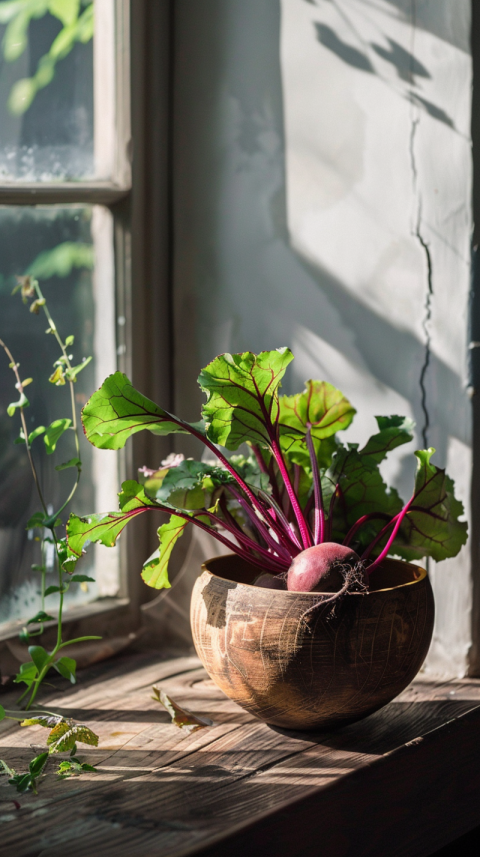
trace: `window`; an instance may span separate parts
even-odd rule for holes
[[[39,281],[63,337],[75,335],[73,350],[76,363],[92,354],[93,360],[78,377],[74,396],[79,407],[116,367],[131,368],[131,329],[126,307],[131,265],[131,203],[129,61],[129,0],[58,0],[54,2],[0,2],[0,302],[1,334],[22,366],[22,375],[34,377],[26,416],[32,428],[68,415],[68,392],[48,382],[49,369],[58,356],[53,337],[45,336],[45,323],[10,295],[17,275],[33,274]],[[26,618],[38,609],[38,573],[30,567],[39,563],[37,542],[25,536],[25,523],[38,506],[23,446],[11,444],[18,434],[18,419],[10,420],[5,410],[14,393],[11,374],[4,360],[0,374],[0,480],[2,484],[0,511],[0,627],[5,637],[11,632],[13,620]],[[119,481],[119,459],[115,456],[101,456],[82,438],[83,474],[72,508],[83,513],[115,507]],[[68,594],[70,606],[91,603],[94,598],[127,596],[126,581],[122,582],[118,550],[99,548],[83,560],[83,575],[94,570],[95,584],[73,584]],[[71,485],[71,470],[61,471],[54,480],[51,465],[42,474],[52,511],[61,505]],[[67,435],[52,456],[54,466],[72,457]],[[53,561],[46,551],[47,570]]]

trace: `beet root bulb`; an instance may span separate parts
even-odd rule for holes
[[[344,587],[347,572],[356,568],[362,572],[361,560],[357,553],[349,547],[332,542],[326,542],[307,549],[298,554],[293,561],[289,569],[287,579],[287,587],[288,591],[307,592],[338,592]],[[365,572],[363,571],[363,582],[367,583]]]

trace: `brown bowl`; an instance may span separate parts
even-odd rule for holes
[[[260,719],[280,727],[303,730],[335,727],[363,718],[392,700],[412,681],[423,663],[431,641],[434,619],[433,593],[425,570],[407,562],[388,559],[372,573],[369,593],[349,593],[340,601],[318,607],[306,616],[305,612],[321,598],[320,594],[265,589],[251,585],[259,571],[234,554],[212,559],[205,563],[193,589],[191,607],[191,626],[196,650],[210,677],[226,695]]]

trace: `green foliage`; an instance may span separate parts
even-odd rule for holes
[[[169,522],[159,527],[158,534],[160,545],[159,549],[147,560],[142,569],[142,579],[150,586],[157,589],[170,588],[168,576],[168,564],[172,550],[189,522],[172,514]]]
[[[105,514],[96,514],[85,517],[79,517],[72,513],[69,518],[67,525],[68,548],[75,556],[80,557],[85,546],[92,542],[98,542],[108,547],[112,547],[128,522],[133,516],[157,505],[146,496],[143,486],[133,480],[128,480],[122,484],[122,490],[119,495],[121,511]]]
[[[188,433],[191,426],[166,412],[134,388],[126,376],[120,372],[116,372],[105,380],[100,389],[91,397],[82,410],[82,420],[87,438],[95,447],[107,449],[122,449],[128,438],[139,431],[147,429],[156,435],[167,435],[173,433]]]
[[[72,424],[72,420],[67,418],[55,420],[46,430],[44,437],[44,441],[47,454],[52,454],[55,450],[58,441],[62,435]]]
[[[98,746],[98,736],[90,729],[82,724],[75,724],[73,720],[64,718],[60,715],[43,714],[24,719],[19,717],[15,714],[8,716],[2,708],[3,715],[15,720],[21,719],[21,727],[27,727],[39,725],[50,730],[46,743],[48,747],[46,751],[36,756],[29,764],[27,772],[19,774],[4,761],[0,759],[0,775],[5,775],[9,777],[9,783],[14,786],[17,792],[24,793],[30,789],[37,795],[37,782],[44,773],[50,756],[64,752],[70,752],[72,758],[61,761],[56,771],[63,777],[84,772],[97,772],[93,766],[81,762],[75,755],[77,742],[87,744],[91,746]]]
[[[91,270],[94,265],[94,249],[92,244],[77,242],[63,242],[51,249],[42,251],[29,266],[26,273],[35,278],[44,280],[53,277],[67,277],[75,268]],[[65,339],[66,348],[73,345],[74,337],[70,336]]]
[[[216,499],[224,486],[230,484],[235,484],[235,480],[225,469],[192,460],[186,460],[174,467],[161,469],[146,480],[144,488],[146,495],[156,502],[187,510],[207,509],[214,505]]]
[[[111,546],[131,518],[148,509],[174,513],[158,530],[160,547],[146,562],[141,573],[146,583],[157,588],[168,587],[168,563],[172,549],[189,521],[210,530],[214,536],[250,562],[273,572],[284,571],[301,549],[324,539],[350,544],[374,564],[391,550],[407,557],[430,555],[439,560],[456,554],[466,539],[466,524],[460,520],[464,507],[454,498],[452,481],[430,462],[430,453],[418,451],[425,483],[420,486],[418,474],[414,498],[406,506],[394,488],[387,487],[379,468],[389,452],[413,439],[414,423],[398,415],[377,417],[378,430],[360,450],[357,444],[342,445],[337,434],[351,424],[356,409],[342,393],[327,382],[310,380],[299,395],[279,397],[278,392],[285,371],[293,356],[287,348],[269,352],[219,355],[200,373],[199,384],[208,396],[202,412],[204,426],[189,424],[160,408],[136,390],[121,372],[110,376],[84,407],[82,417],[87,438],[98,448],[120,449],[129,437],[144,429],[159,434],[178,432],[194,434],[218,459],[218,465],[176,457],[166,461],[155,471],[143,469],[144,486],[126,482],[119,512],[70,519],[67,532],[70,547],[77,556],[90,540]],[[253,452],[225,457],[217,447],[235,450],[245,441]]]
[[[241,354],[224,354],[217,357],[201,371],[198,382],[202,390],[207,393],[207,401],[202,410],[202,415],[208,426],[207,433],[210,440],[230,450],[236,450],[244,442],[248,441],[266,446],[270,445],[279,414],[278,390],[287,367],[294,357],[288,348],[281,348],[272,352],[261,352],[258,356],[248,352]]]
[[[22,381],[18,372],[19,364],[15,362],[9,349],[1,339],[0,344],[9,358],[9,366],[15,374],[16,382],[15,386],[20,395],[19,401],[9,406],[8,412],[11,417],[19,412],[21,425],[20,434],[16,441],[25,445],[40,503],[42,509],[33,514],[27,524],[27,530],[38,529],[42,562],[32,564],[32,570],[40,572],[41,578],[41,610],[28,620],[20,635],[22,642],[28,643],[30,639],[43,633],[43,623],[53,619],[45,610],[45,598],[59,594],[58,630],[57,641],[51,652],[47,652],[42,646],[29,645],[30,662],[22,664],[15,679],[16,683],[25,684],[26,688],[19,701],[30,691],[27,709],[31,706],[42,682],[49,671],[53,668],[69,681],[75,682],[76,663],[72,658],[58,657],[59,650],[70,643],[62,643],[62,622],[63,598],[72,583],[82,583],[91,579],[84,575],[73,576],[79,556],[70,549],[65,538],[60,538],[55,531],[64,524],[60,515],[73,498],[78,485],[82,468],[74,391],[73,385],[79,373],[88,363],[91,358],[84,359],[81,364],[74,366],[71,362],[73,355],[66,352],[74,343],[74,338],[71,334],[62,341],[38,282],[31,273],[19,278],[13,293],[21,292],[22,301],[27,304],[31,299],[30,311],[44,313],[49,323],[47,333],[53,334],[59,346],[60,356],[55,362],[53,376],[49,379],[58,386],[67,386],[72,415],[52,422],[48,427],[40,426],[28,433],[23,409],[29,404],[22,389],[33,381],[30,377]],[[43,434],[45,450],[48,456],[55,452],[58,444],[67,430],[72,430],[76,455],[68,461],[58,466],[59,470],[75,468],[76,474],[74,483],[62,506],[51,515],[48,510],[41,483],[30,448],[31,443]],[[45,552],[48,542],[55,548],[58,583],[49,585],[46,581],[47,570]],[[60,253],[50,259],[50,275],[53,271],[62,277],[68,272],[65,266],[65,252],[72,250],[63,246]],[[37,263],[43,262],[43,273],[48,274],[46,258],[38,258]],[[30,625],[39,625],[35,630]],[[91,637],[78,639],[99,639]]]
[[[444,470],[432,465],[430,460],[435,450],[430,448],[415,452],[418,462],[415,483],[414,500],[404,519],[398,536],[394,543],[394,551],[406,559],[417,559],[427,554],[437,561],[456,555],[467,540],[468,522],[459,520],[464,514],[463,504],[454,495],[454,483],[446,474]]]
[[[62,779],[88,772],[97,772],[97,769],[93,766],[86,763],[82,763],[75,756],[68,759],[61,761],[58,767],[57,772],[60,778]]]
[[[327,503],[334,488],[338,484],[339,501],[335,504],[332,522],[332,533],[335,541],[341,541],[352,526],[364,515],[385,514],[385,519],[371,519],[368,526],[361,529],[357,537],[362,547],[366,547],[385,523],[386,518],[395,516],[402,509],[403,503],[395,489],[387,487],[382,477],[377,463],[372,456],[359,453],[355,448],[349,449],[342,448],[334,455],[333,460],[324,480],[324,497]]]
[[[308,380],[304,392],[293,396],[281,396],[280,401],[280,413],[279,418],[282,448],[292,461],[301,465],[309,465],[309,457],[305,442],[306,431],[310,429],[316,452],[318,456],[322,441],[331,438],[339,431],[348,428],[356,412],[346,397],[337,389],[327,382]]]
[[[14,84],[10,93],[8,104],[10,111],[17,116],[26,112],[31,105],[38,91],[48,85],[54,77],[57,63],[68,55],[76,43],[87,43],[93,37],[94,25],[94,13],[93,0],[52,0],[4,0],[0,4],[0,24],[7,24],[2,45],[3,57],[6,62],[15,62],[24,52],[28,45],[28,32],[31,21],[49,14],[60,20],[62,27],[49,49],[40,59],[35,74],[31,77],[20,79]]]

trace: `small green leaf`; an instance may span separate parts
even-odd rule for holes
[[[47,651],[41,646],[30,646],[28,649],[31,658],[39,673],[48,661],[50,657]]]
[[[16,774],[11,778],[9,779],[9,783],[15,787],[17,791],[22,794],[29,790],[31,788],[35,793],[35,781],[29,773],[24,774]]]
[[[57,592],[58,592],[62,591],[60,587],[55,585],[53,585],[46,588],[45,593],[45,597],[46,597]]]
[[[45,445],[47,454],[51,454],[55,451],[58,441],[63,434],[72,424],[72,420],[64,418],[56,420],[47,428],[44,438]]]
[[[37,677],[38,671],[34,663],[31,661],[21,665],[18,673],[14,679],[14,683],[20,683],[24,682],[29,688]]]
[[[41,624],[48,621],[55,621],[55,618],[48,614],[44,611],[39,611],[36,615],[27,621],[26,625],[33,624]]]
[[[65,376],[67,380],[75,382],[79,373],[89,364],[93,357],[89,356],[90,357],[83,359],[82,363],[65,371]]]
[[[95,579],[92,578],[86,575],[82,575],[76,574],[71,577],[71,582],[83,583],[84,582],[95,582]]]
[[[45,514],[42,512],[35,512],[31,517],[27,523],[26,528],[28,531],[29,529],[42,528],[43,529],[45,525]]]
[[[54,668],[65,678],[73,684],[77,683],[76,682],[76,662],[74,659],[64,656],[57,661],[53,664]]]
[[[83,725],[73,725],[71,721],[67,722],[65,721],[53,729],[47,739],[47,744],[50,748],[50,753],[54,753],[70,751],[74,746],[76,742],[83,743],[93,746],[98,746],[98,736],[90,729]]]
[[[81,464],[81,460],[77,457],[75,457],[64,463],[56,466],[55,469],[57,471],[62,471],[69,468],[74,467],[80,468]]]
[[[58,386],[63,386],[66,382],[62,366],[58,365],[53,374],[49,378],[49,382]]]
[[[6,714],[4,709],[3,706],[0,705],[0,721],[4,719]]]
[[[53,729],[51,728],[66,720],[60,715],[42,715],[31,718],[28,718],[20,722],[20,727],[28,727],[34,725],[40,725],[46,728]]]
[[[15,770],[9,767],[5,761],[0,759],[0,775],[8,775],[6,776],[12,777],[16,776],[16,774]]]
[[[44,426],[40,426],[35,429],[29,434],[28,439],[29,444],[30,444],[38,437],[45,433],[45,429],[46,430]]]
[[[76,775],[87,772],[97,772],[97,769],[93,766],[86,763],[82,763],[75,757],[66,760],[62,760],[59,765],[57,771],[58,775],[63,779],[73,775]]]
[[[32,777],[38,778],[42,772],[48,758],[49,754],[48,752],[44,752],[33,759],[29,764],[29,771]]]
[[[25,436],[23,430],[23,428],[20,429],[19,437],[14,440],[14,444],[17,445],[24,444],[25,442]]]
[[[65,346],[68,347],[69,347],[74,344],[74,336],[72,335],[68,335],[65,341]]]
[[[17,409],[29,406],[30,403],[24,393],[22,392],[17,402],[10,403],[7,408],[7,414],[11,417],[13,417]]]
[[[36,298],[38,299],[34,300],[30,306],[30,312],[38,315],[40,311],[40,308],[44,306],[46,304],[46,300],[43,298]]]

